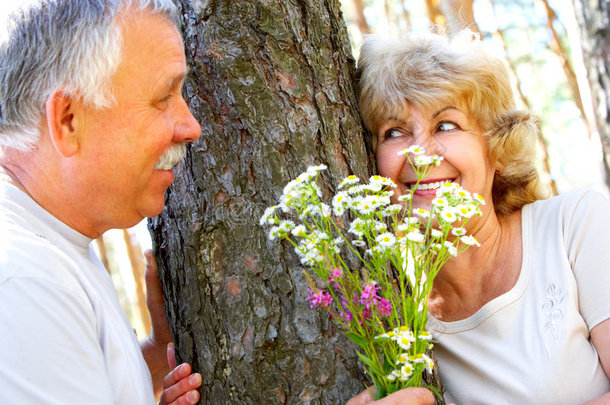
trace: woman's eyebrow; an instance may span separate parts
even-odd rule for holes
[[[436,118],[439,115],[445,111],[449,109],[453,109],[461,112],[462,111],[458,108],[454,106],[447,106],[439,110],[432,115],[432,118]]]
[[[397,122],[399,123],[406,124],[407,122],[405,120],[398,117],[391,116],[384,120],[385,121]]]

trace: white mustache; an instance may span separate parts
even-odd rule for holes
[[[155,166],[154,170],[170,170],[182,160],[186,152],[186,146],[183,142],[178,144],[175,144],[168,148],[159,158]]]

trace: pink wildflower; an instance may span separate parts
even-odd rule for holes
[[[348,323],[353,319],[353,314],[349,311],[348,306],[348,301],[343,297],[342,296],[341,302],[341,306],[342,310],[340,314],[340,315],[344,320],[347,324]]]
[[[382,316],[386,317],[391,315],[392,311],[392,306],[390,301],[379,296],[378,291],[382,288],[373,283],[369,283],[364,288],[361,293],[359,301],[364,307],[362,312],[364,319],[371,319],[376,307],[378,316]]]
[[[343,272],[341,269],[335,268],[333,269],[332,269],[331,273],[327,282],[327,284],[333,283],[336,290],[338,290],[340,286],[339,281],[342,277],[343,276]]]
[[[341,278],[342,278],[343,273],[341,269],[335,268],[332,270],[331,277],[334,280]]]
[[[307,289],[310,295],[305,299],[310,302],[310,309],[321,305],[327,307],[332,303],[333,299],[330,293],[320,290],[312,291],[311,289]]]
[[[391,315],[392,311],[392,306],[390,301],[382,297],[378,305],[378,314],[381,316],[388,317]]]
[[[360,303],[364,305],[366,309],[370,309],[373,306],[379,302],[380,298],[377,292],[380,288],[374,283],[368,283],[364,288],[361,294],[360,299]]]

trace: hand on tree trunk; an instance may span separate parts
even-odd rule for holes
[[[175,353],[173,344],[169,344],[167,348],[167,355],[168,363],[172,371],[164,378],[164,389],[160,399],[159,405],[176,405],[197,404],[201,396],[197,390],[202,384],[202,376],[198,373],[191,373],[191,368],[189,364],[184,363],[176,367]]]

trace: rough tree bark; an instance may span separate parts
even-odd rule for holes
[[[366,142],[354,91],[354,65],[338,0],[194,1],[180,0],[188,64],[192,69],[185,86],[185,97],[202,126],[202,137],[191,146],[167,198],[165,212],[149,222],[166,300],[166,310],[174,335],[179,361],[188,361],[203,375],[202,404],[340,404],[363,389],[365,380],[352,345],[321,312],[310,309],[306,301],[307,283],[291,246],[268,242],[265,231],[257,224],[265,208],[277,202],[284,185],[311,164],[326,163],[329,169],[324,176],[325,185],[334,184],[350,173],[367,178],[373,170],[372,155]]]
[[[584,62],[587,69],[587,75],[593,97],[595,116],[602,143],[607,186],[610,187],[610,3],[606,0],[573,0],[574,7],[581,35],[581,40]]]

